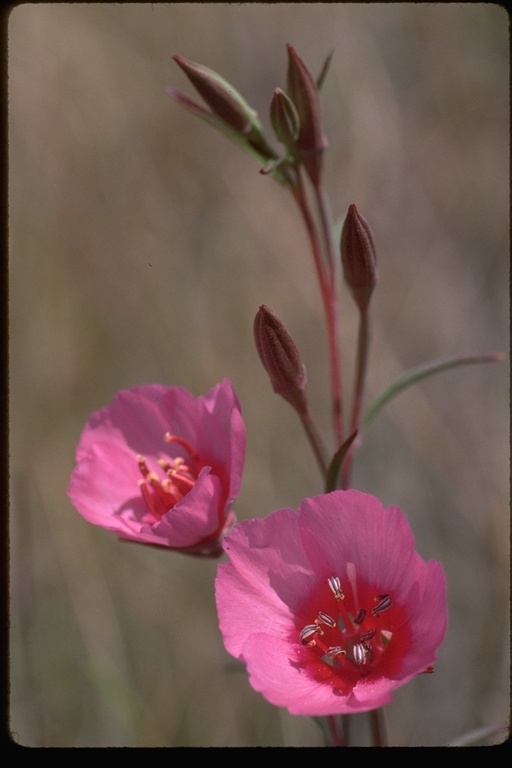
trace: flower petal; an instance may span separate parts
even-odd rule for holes
[[[216,597],[220,626],[227,648],[234,656],[239,657],[246,637],[254,632],[268,631],[275,634],[288,635],[294,630],[292,609],[302,597],[304,590],[309,590],[313,574],[307,560],[303,554],[298,530],[296,513],[290,509],[277,510],[270,518],[240,522],[224,540],[223,547],[232,562],[219,565],[216,582]],[[258,611],[253,609],[258,604]]]

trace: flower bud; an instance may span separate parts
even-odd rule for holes
[[[377,282],[376,257],[376,252],[372,233],[367,222],[358,212],[355,204],[350,204],[342,229],[340,247],[345,282],[349,287],[355,301],[361,311],[365,311],[368,305],[373,290]]]
[[[220,75],[208,67],[189,60],[176,54],[173,59],[180,67],[216,117],[237,134],[246,138],[248,144],[266,159],[272,159],[276,157],[274,150],[268,145],[257,113],[233,86]],[[168,89],[168,93],[193,111],[197,112],[201,109],[200,105],[196,105],[174,89]]]
[[[273,390],[287,400],[298,412],[304,412],[306,408],[306,370],[296,346],[282,322],[265,305],[261,305],[254,321],[254,334],[257,350],[261,360],[269,376]]]
[[[249,132],[254,121],[257,117],[256,113],[239,93],[221,76],[206,66],[193,62],[183,57],[176,55],[172,57],[185,73],[198,92],[216,115],[220,117],[236,131],[245,134]]]
[[[288,58],[288,65],[287,86],[288,94],[296,108],[300,119],[300,130],[297,142],[300,158],[313,184],[318,185],[322,169],[323,153],[327,146],[327,140],[324,134],[318,87],[309,71],[292,46],[287,44]]]
[[[295,154],[296,143],[300,130],[300,119],[293,103],[287,95],[280,89],[276,87],[270,106],[270,120],[277,137],[288,149],[292,155]]]

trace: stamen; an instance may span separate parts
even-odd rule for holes
[[[167,507],[170,501],[174,505],[183,498],[183,494],[180,491],[172,482],[169,478],[164,478],[161,483],[161,488],[164,492],[164,493],[170,495],[170,499],[165,500],[168,502]]]
[[[341,589],[341,582],[338,576],[334,576],[328,578],[328,584],[336,599],[339,600],[344,600],[344,595]]]
[[[146,462],[145,458],[141,455],[137,455],[137,462],[140,470],[144,478],[148,478],[151,474]]]
[[[391,599],[389,595],[385,594],[386,595],[378,595],[378,599],[381,601],[372,609],[371,613],[375,616],[382,612],[390,607],[392,603]]]
[[[354,620],[354,624],[359,625],[363,622],[366,615],[366,611],[365,609],[361,609]]]
[[[138,482],[141,493],[146,504],[149,509],[154,512],[154,505],[153,498],[146,483],[142,478]]]
[[[178,436],[173,435],[169,432],[164,435],[165,441],[169,443],[174,442],[184,447],[191,457],[197,460],[199,457],[196,451],[190,443],[186,440]]]
[[[335,574],[326,580],[331,593],[324,605],[330,612],[318,609],[314,623],[304,626],[300,633],[300,641],[319,661],[338,670],[341,676],[348,670],[342,662],[343,656],[357,672],[357,677],[366,678],[376,669],[394,634],[386,628],[386,621],[380,619],[380,614],[392,606],[392,600],[390,594],[377,594],[374,598],[374,607],[359,608],[357,604],[358,596],[355,564],[348,562],[346,568],[348,586],[344,580],[344,587],[349,590],[347,598],[343,592],[341,578]],[[367,585],[361,584],[362,596],[366,595]],[[335,606],[332,602],[332,595],[336,601]],[[428,667],[425,672],[432,671]]]
[[[301,630],[300,635],[300,639],[302,644],[308,646],[314,646],[316,643],[315,635],[318,634],[322,635],[323,633],[322,629],[317,625],[313,624],[311,625],[307,625]]]
[[[169,474],[170,478],[172,478],[172,482],[177,486],[182,495],[184,495],[195,485],[195,480],[189,478],[175,471],[171,471]]]
[[[365,647],[362,643],[358,643],[353,646],[352,651],[355,663],[359,666],[365,665],[366,661],[366,651]]]
[[[325,652],[328,657],[332,658],[339,655],[346,655],[346,650],[344,649],[340,646],[333,646],[329,648],[325,651]]]
[[[333,576],[328,579],[328,584],[332,592],[338,603],[339,616],[343,622],[344,628],[348,630],[351,625],[352,621],[351,617],[344,602],[345,596],[341,588],[341,579],[337,576]]]
[[[143,480],[139,480],[139,488],[144,501],[149,511],[159,520],[182,499],[193,487],[197,479],[195,468],[191,468],[181,456],[173,459],[161,458],[156,460],[158,465],[166,473],[162,479],[157,473],[151,471],[144,456],[137,454],[137,461]],[[195,450],[186,440],[168,434],[164,437],[169,442],[176,442],[186,448],[194,463],[199,457]]]
[[[327,625],[332,628],[336,627],[336,623],[334,619],[330,617],[326,612],[320,611],[318,617],[317,621],[319,621]]]

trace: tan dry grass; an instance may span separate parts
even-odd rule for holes
[[[333,48],[332,69],[323,90],[329,146],[326,162],[329,193],[337,217],[354,201],[371,224],[378,245],[380,281],[375,297],[369,398],[405,369],[432,357],[508,349],[508,32],[506,11],[492,4],[154,4],[35,4],[16,7],[9,19],[9,194],[11,537],[11,731],[16,742],[31,746],[198,746],[315,745],[320,737],[307,721],[276,711],[249,688],[244,672],[231,671],[217,628],[213,599],[215,565],[125,544],[82,521],[65,496],[76,443],[88,413],[109,402],[117,389],[154,381],[183,385],[199,395],[226,374],[232,379],[243,405],[249,440],[246,471],[237,509],[240,518],[261,516],[321,491],[317,470],[292,411],[272,393],[251,342],[252,320],[259,303],[266,303],[283,319],[300,347],[308,368],[312,407],[323,429],[330,434],[323,318],[304,233],[290,200],[270,179],[260,176],[253,160],[178,107],[163,92],[168,83],[192,92],[170,57],[176,52],[209,65],[232,81],[264,118],[274,87],[285,85],[285,44],[290,41],[314,71]],[[406,510],[423,556],[443,561],[449,581],[450,629],[434,676],[425,676],[398,692],[388,710],[391,742],[400,745],[439,745],[473,728],[502,721],[508,716],[509,609],[508,363],[450,372],[401,396],[376,421],[359,455],[355,484]],[[357,316],[344,292],[341,325],[345,390],[351,389]]]

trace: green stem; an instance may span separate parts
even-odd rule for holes
[[[328,468],[327,452],[324,445],[319,431],[315,423],[308,410],[298,412],[302,423],[314,453],[323,478],[326,479]]]
[[[362,406],[368,361],[370,341],[370,330],[369,309],[366,307],[360,311],[360,318],[359,322],[357,354],[356,371],[350,429],[350,434],[358,432],[360,423]],[[342,466],[342,488],[350,488],[352,468],[356,449],[358,444],[354,443],[348,452]]]
[[[328,268],[329,284],[329,302],[328,315],[329,343],[331,362],[333,401],[333,414],[335,435],[338,446],[342,443],[344,438],[343,419],[343,408],[341,370],[341,357],[338,333],[338,315],[339,311],[337,293],[337,271],[336,266],[337,262],[332,232],[333,228],[329,199],[322,184],[314,185],[314,191],[316,199]]]

